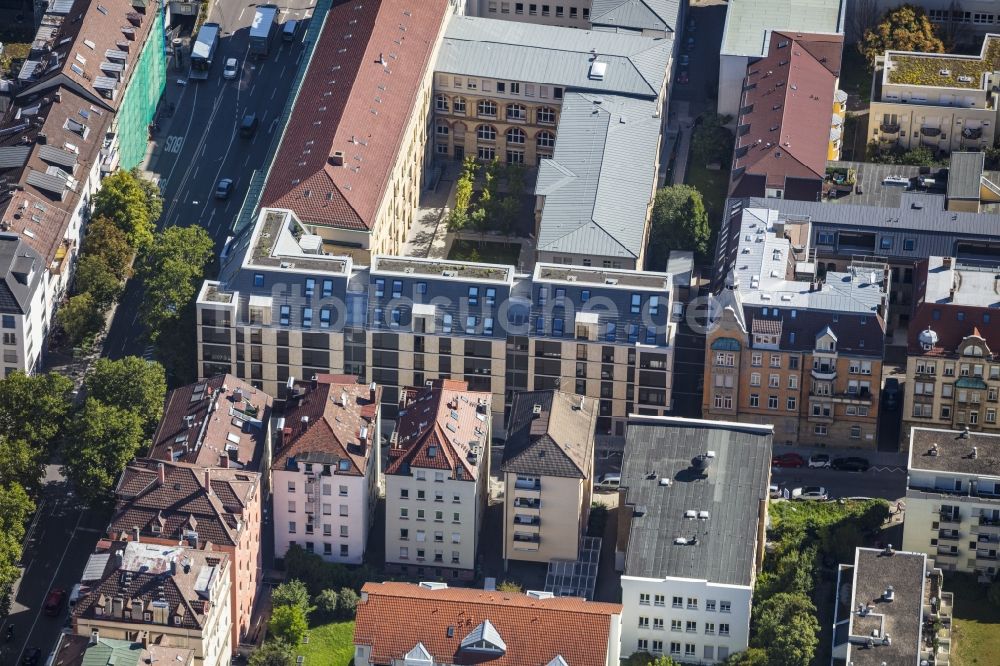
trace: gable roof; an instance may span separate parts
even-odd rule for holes
[[[396,430],[391,439],[386,474],[409,475],[412,467],[446,470],[457,476],[460,470],[462,480],[477,480],[490,435],[490,393],[469,391],[467,381],[438,379],[422,389],[410,388],[402,391]]]
[[[223,374],[196,382],[171,391],[166,398],[164,414],[154,435],[149,457],[169,461],[179,461],[210,467],[230,466],[239,469],[261,471],[266,446],[272,402],[272,397],[233,375]]]
[[[450,10],[448,0],[423,0],[417,4],[407,0],[372,0],[340,3],[329,10],[316,47],[316,54],[305,76],[262,195],[260,206],[292,209],[304,223],[356,230],[370,230],[386,193],[390,177],[411,118],[418,106],[427,103],[416,95],[426,73],[446,15]],[[333,165],[333,155],[340,151],[343,165]]]
[[[765,194],[758,178],[753,186],[745,180],[746,176],[764,176],[765,186],[784,189],[787,179],[823,180],[825,172],[830,135],[834,94],[840,68],[843,36],[775,32],[771,36],[769,53],[765,58],[748,65],[733,157],[733,180],[730,187],[732,196],[752,196]]]
[[[366,473],[368,456],[378,454],[380,444],[375,427],[381,402],[382,387],[358,383],[354,376],[321,374],[316,376],[315,382],[297,384],[293,398],[285,408],[286,426],[282,434],[282,443],[275,456],[274,469],[282,470],[301,461],[335,465],[344,460],[349,461],[349,469],[337,469],[335,473],[362,476]],[[362,430],[366,440],[361,440]]]
[[[358,606],[354,644],[371,646],[371,663],[387,664],[400,659],[420,643],[436,662],[462,665],[487,662],[494,666],[541,666],[561,655],[566,663],[577,666],[604,666],[608,657],[608,642],[622,609],[619,604],[589,602],[579,598],[562,597],[539,599],[528,595],[460,588],[427,589],[424,585],[389,583],[366,583]],[[484,639],[498,648],[489,652],[474,652],[467,649],[472,639]]]
[[[170,663],[176,666],[189,666],[193,663],[194,651],[190,649],[149,644],[145,646],[140,642],[111,639],[98,635],[95,643],[90,635],[61,634],[51,666],[136,666],[153,663],[162,664]]]
[[[588,479],[592,471],[595,426],[597,413],[595,401],[559,391],[516,392],[509,414],[508,438],[505,444],[501,468],[506,473]],[[534,413],[537,406],[539,414]]]
[[[618,29],[645,30],[661,30],[675,33],[680,31],[677,22],[681,4],[678,0],[593,0],[591,10],[591,24],[597,28],[604,27]]]
[[[0,296],[0,312],[16,314],[26,314],[30,307],[32,298],[43,275],[43,266],[39,255],[15,234],[9,233],[0,233]]]

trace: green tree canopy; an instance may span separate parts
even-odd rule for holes
[[[711,230],[701,194],[694,188],[688,185],[673,185],[658,190],[655,196],[652,214],[648,259],[654,269],[661,270],[665,267],[670,250],[692,250],[700,259],[708,256]]]
[[[818,642],[819,624],[816,615],[816,608],[805,594],[780,592],[756,604],[753,610],[753,620],[754,636],[750,646],[766,650],[769,656],[769,666],[809,666],[813,658]]]
[[[722,662],[723,666],[769,666],[769,657],[766,650],[759,648],[748,648],[750,649],[737,653],[731,654]]]
[[[338,592],[334,589],[326,589],[317,594],[313,599],[314,608],[321,620],[327,622],[332,621],[337,618],[338,598]]]
[[[359,602],[359,596],[351,587],[344,587],[338,593],[338,616],[343,619],[354,619],[357,606]]]
[[[146,361],[140,357],[130,356],[117,360],[102,358],[95,363],[85,380],[85,385],[88,397],[92,397],[107,405],[110,405],[136,413],[140,417],[145,432],[150,434],[162,417],[166,390],[166,379],[163,366],[158,363]]]
[[[665,655],[661,655],[657,657],[648,652],[643,651],[639,651],[631,654],[624,662],[624,666],[679,666],[676,661],[669,656]]]
[[[18,563],[22,555],[21,547],[28,518],[35,510],[35,506],[25,489],[16,483],[0,486],[0,615],[6,615],[10,608],[9,590],[20,574]]]
[[[293,648],[286,643],[279,640],[265,642],[261,647],[257,648],[253,651],[249,660],[249,666],[294,666],[295,662],[295,656]]]
[[[144,247],[153,241],[153,233],[156,222],[162,209],[162,201],[158,191],[151,183],[146,183],[133,172],[120,170],[103,179],[100,190],[93,197],[93,216],[98,217],[106,217],[125,233],[133,247]]]
[[[886,12],[875,27],[865,32],[859,46],[870,67],[874,67],[875,59],[890,50],[915,51],[929,53],[944,53],[944,44],[936,35],[934,27],[923,8],[908,4],[903,4]]]
[[[100,254],[82,254],[77,266],[75,278],[75,288],[78,293],[89,293],[99,309],[105,310],[120,298],[124,286],[122,281],[105,261]]]
[[[269,624],[269,633],[279,640],[293,646],[299,645],[308,629],[308,625],[305,612],[299,605],[283,605],[274,607]]]
[[[31,446],[25,439],[2,435],[0,439],[0,486],[20,485],[31,492],[38,492],[44,472],[43,465],[43,449]]]
[[[67,444],[65,472],[83,497],[88,500],[107,499],[118,477],[128,462],[134,458],[143,440],[143,421],[136,413],[111,405],[107,405],[89,396],[73,423]]]
[[[303,609],[306,614],[311,610],[309,594],[305,584],[301,580],[295,579],[291,579],[277,586],[272,593],[272,606],[276,607],[281,606],[297,606]]]
[[[725,165],[731,161],[734,142],[733,133],[725,125],[732,119],[728,116],[710,112],[699,117],[692,133],[692,159],[703,164],[719,163]]]
[[[91,293],[83,293],[71,297],[57,312],[57,319],[67,337],[70,344],[75,346],[91,338],[102,330],[105,323],[104,315],[97,301]]]
[[[178,319],[182,311],[194,298],[205,275],[205,269],[213,255],[214,243],[206,231],[200,226],[179,227],[173,226],[157,234],[155,241],[147,250],[143,258],[140,270],[148,294],[156,294],[155,298],[145,298],[142,305],[142,315],[151,340],[155,341],[166,326]]]
[[[110,219],[102,217],[93,220],[88,224],[86,233],[81,250],[82,256],[95,255],[100,256],[105,263],[120,280],[124,280],[131,276],[131,263],[135,251],[124,232]]]
[[[16,371],[0,381],[0,434],[9,438],[25,440],[29,446],[49,452],[55,449],[68,424],[71,407],[71,396],[74,386],[70,378],[54,373],[42,373],[30,376]]]

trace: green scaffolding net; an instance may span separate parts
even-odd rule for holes
[[[145,155],[148,141],[148,125],[153,120],[158,103],[164,91],[166,76],[166,57],[164,49],[164,30],[162,13],[157,11],[154,23],[119,108],[117,116],[117,126],[119,146],[119,163],[122,169],[130,169],[141,163]]]

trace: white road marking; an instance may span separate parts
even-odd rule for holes
[[[276,88],[272,90],[272,94],[270,98],[272,100],[273,100],[276,94],[277,90],[277,88]]]
[[[184,141],[184,136],[178,135],[172,135],[167,137],[166,141],[163,144],[163,151],[176,154],[181,151]]]
[[[241,11],[238,20],[241,22],[246,11],[247,7],[244,7]]]

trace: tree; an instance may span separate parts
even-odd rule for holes
[[[455,231],[461,230],[469,221],[469,214],[468,210],[471,202],[475,177],[478,166],[473,158],[468,157],[463,164],[463,171],[456,184],[455,200],[452,209],[449,214],[448,223],[449,229]]]
[[[153,241],[153,234],[156,220],[162,207],[162,201],[157,191],[143,184],[142,179],[132,172],[120,170],[103,179],[100,190],[93,197],[93,217],[105,217],[112,221],[126,236],[133,247],[145,247]]]
[[[313,602],[315,610],[319,615],[322,620],[328,622],[337,618],[338,598],[338,592],[334,589],[330,588],[322,591],[313,598]]]
[[[128,462],[134,458],[143,440],[142,420],[136,413],[111,405],[106,405],[89,396],[72,425],[66,453],[65,473],[86,500],[107,499],[118,476]]]
[[[81,294],[88,293],[92,296],[95,304],[100,310],[106,310],[119,299],[123,290],[123,284],[121,280],[99,254],[82,254],[76,270],[75,283],[76,291]]]
[[[131,276],[131,263],[136,250],[130,245],[126,235],[112,220],[103,217],[92,220],[87,227],[87,231],[81,249],[82,256],[95,255],[100,256],[103,261],[120,280],[125,280]]]
[[[285,582],[277,586],[272,593],[272,606],[276,607],[281,606],[296,606],[302,608],[305,614],[308,614],[311,609],[308,591],[303,581],[294,579]]]
[[[29,516],[34,512],[35,506],[25,489],[15,482],[5,486],[0,484],[0,616],[6,616],[10,609],[10,588],[20,575],[18,564],[22,556],[21,547],[25,532],[25,526]]]
[[[763,649],[770,655],[769,666],[809,666],[818,644],[819,623],[816,617],[816,608],[805,594],[780,592],[758,603],[753,610],[754,637],[750,646]]]
[[[351,587],[344,587],[338,593],[338,615],[345,620],[354,618],[359,600],[358,594]]]
[[[146,361],[140,357],[130,356],[115,361],[105,358],[99,359],[85,379],[87,395],[103,403],[133,412],[140,417],[145,432],[150,433],[162,417],[164,403],[166,392],[166,378],[163,366],[158,363]]]
[[[760,598],[770,596],[778,592],[793,592],[807,594],[812,590],[814,583],[812,570],[816,554],[815,548],[811,547],[806,549],[793,548],[781,554],[777,561],[769,560],[767,570],[759,577],[755,594]]]
[[[732,156],[734,137],[732,132],[724,126],[732,119],[728,116],[709,112],[699,117],[692,134],[692,159],[704,164],[711,164],[715,163],[728,164]]]
[[[769,666],[769,657],[767,651],[761,648],[749,648],[748,650],[730,655],[722,662],[723,666]]]
[[[299,605],[284,605],[275,607],[272,612],[269,625],[269,632],[279,640],[294,647],[300,644],[308,629],[308,624],[304,610]]]
[[[625,661],[624,666],[679,666],[676,661],[669,656],[665,655],[661,655],[655,658],[651,653],[643,651],[639,651],[631,654]]]
[[[705,258],[708,254],[711,230],[701,194],[694,188],[688,185],[673,185],[658,190],[654,198],[648,256],[656,269],[664,269],[670,250],[693,250],[698,257]]]
[[[25,439],[8,436],[0,436],[0,486],[9,486],[13,484],[17,484],[32,492],[36,492],[40,489],[41,481],[44,473],[43,464],[43,449],[31,446]]]
[[[517,594],[523,593],[523,587],[518,583],[511,580],[504,580],[497,585],[497,590],[508,593]]]
[[[253,651],[249,660],[249,666],[294,666],[295,662],[295,656],[293,648],[283,641],[276,640],[274,641],[269,641]]]
[[[206,266],[213,256],[214,243],[206,231],[200,226],[179,227],[173,226],[156,235],[155,241],[147,250],[142,261],[140,272],[145,283],[147,293],[155,294],[155,298],[145,298],[142,304],[142,316],[151,340],[155,341],[165,326],[179,318],[182,310],[193,300],[204,277]]]
[[[30,447],[50,452],[56,448],[68,424],[72,403],[71,396],[74,386],[70,378],[54,373],[45,373],[29,376],[22,372],[15,372],[0,381],[0,433],[8,438],[23,439]]]
[[[878,24],[865,32],[859,46],[870,67],[874,66],[876,58],[889,50],[914,51],[928,53],[944,53],[944,44],[935,33],[934,26],[923,9],[909,4],[903,4],[883,14]]]
[[[75,346],[91,338],[102,330],[105,322],[104,315],[93,295],[88,292],[71,297],[57,312],[57,319],[67,337],[70,344]]]

